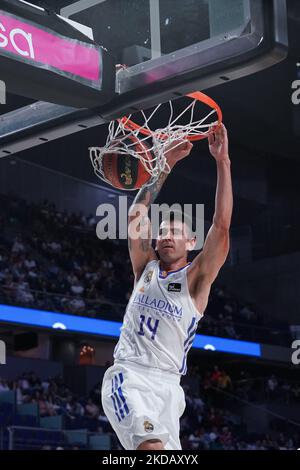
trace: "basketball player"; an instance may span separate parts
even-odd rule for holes
[[[186,373],[187,365],[187,354],[192,345],[197,329],[197,324],[202,317],[206,307],[211,286],[225,261],[229,250],[229,231],[233,203],[229,154],[226,128],[222,125],[209,138],[209,148],[217,167],[217,182],[214,218],[202,250],[191,263],[187,263],[187,253],[195,247],[196,239],[191,237],[188,227],[181,221],[175,219],[162,222],[155,250],[151,246],[151,238],[145,239],[144,226],[148,235],[150,221],[147,217],[140,217],[141,207],[148,210],[158,194],[167,176],[164,172],[155,183],[140,189],[129,211],[129,228],[132,222],[138,222],[140,229],[140,238],[134,237],[129,230],[129,251],[135,278],[135,286],[127,307],[119,341],[114,352],[114,365],[105,372],[102,388],[102,400],[103,408],[123,447],[127,450],[180,450],[179,429],[179,419],[185,408],[185,399],[183,390],[180,384],[180,377]],[[192,148],[192,143],[185,141],[165,154],[171,170],[178,161],[188,156]]]

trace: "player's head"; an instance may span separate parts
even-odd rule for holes
[[[196,242],[196,238],[193,234],[193,226],[192,221],[186,214],[170,212],[163,219],[160,225],[158,236],[156,242],[156,249],[159,255],[160,259],[166,262],[174,262],[183,258],[187,259],[188,252],[194,249]]]

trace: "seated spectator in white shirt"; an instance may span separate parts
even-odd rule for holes
[[[6,381],[5,380],[0,378],[0,393],[3,392],[9,391],[10,389]]]
[[[78,296],[77,297],[72,299],[69,303],[69,306],[73,313],[83,313],[84,310],[86,306],[84,300]]]
[[[81,295],[84,291],[84,287],[80,284],[79,280],[75,280],[71,286],[71,288],[70,289],[73,294],[77,295]]]
[[[93,419],[97,419],[99,415],[99,409],[97,405],[93,403],[94,402],[90,399],[88,399],[88,401],[85,407],[86,416],[89,418]]]
[[[32,268],[36,268],[36,261],[30,256],[28,256],[24,261],[25,268],[26,267],[29,271]]]
[[[25,251],[25,248],[20,237],[16,237],[15,239],[11,250],[13,254],[16,254],[21,253]]]

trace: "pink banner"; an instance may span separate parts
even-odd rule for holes
[[[2,50],[12,53],[23,60],[37,63],[36,65],[42,64],[62,72],[67,72],[91,81],[98,81],[100,78],[100,53],[93,45],[89,46],[75,40],[56,36],[55,33],[46,32],[39,28],[27,23],[23,20],[19,20],[0,10],[0,55]]]

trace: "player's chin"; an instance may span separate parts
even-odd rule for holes
[[[176,261],[178,256],[176,254],[175,249],[168,249],[164,248],[158,250],[159,256],[161,260],[167,262],[171,262]]]

